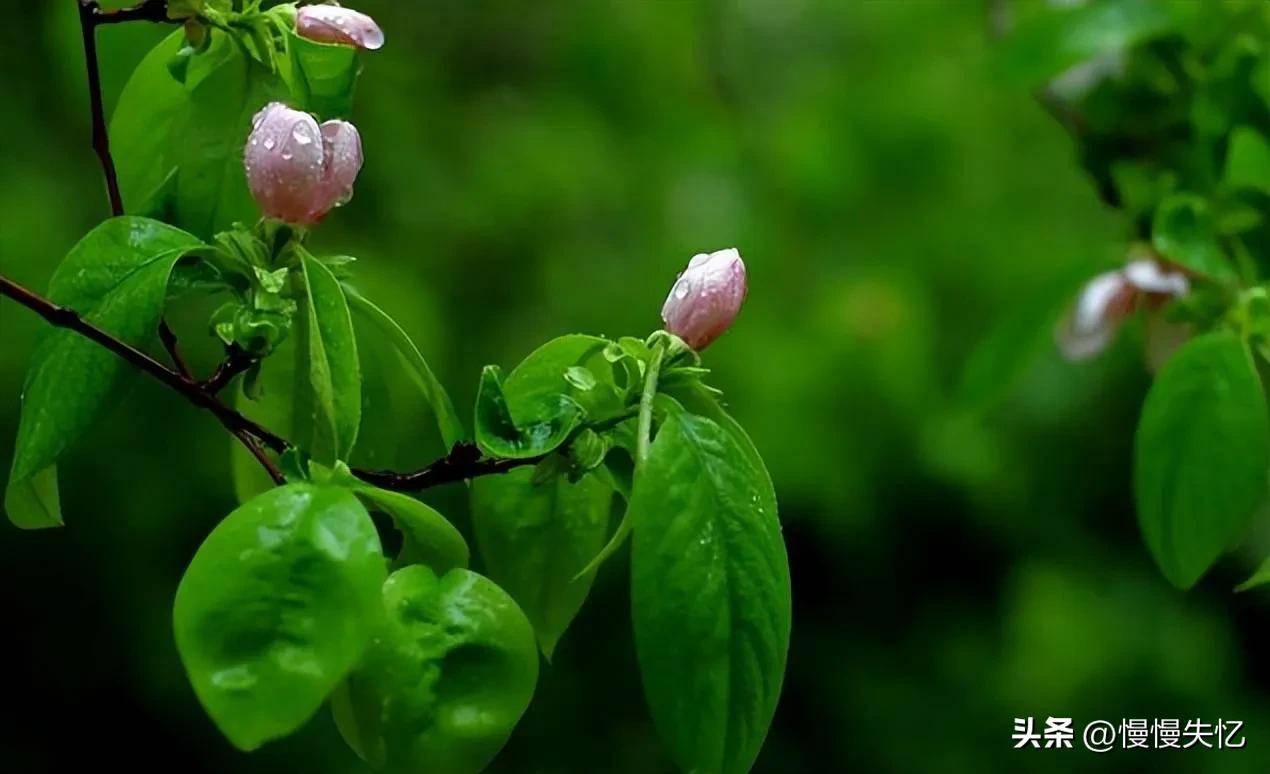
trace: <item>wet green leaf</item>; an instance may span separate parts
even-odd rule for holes
[[[12,468],[5,494],[5,508],[11,520],[20,527],[33,528],[62,524],[54,465],[65,450],[78,440],[108,407],[129,366],[119,356],[72,331],[50,328],[41,333],[23,391],[22,410]],[[157,330],[164,308],[170,274],[179,259],[203,244],[190,234],[150,219],[122,217],[108,220],[88,233],[70,252],[51,278],[48,297],[130,345],[146,348],[157,342]]]
[[[510,593],[530,619],[544,654],[550,659],[556,644],[585,601],[594,578],[594,571],[578,575],[604,544],[608,531],[613,489],[590,474],[571,484],[565,476],[555,476],[541,483],[534,483],[532,469],[520,468],[503,475],[483,477],[472,481],[472,519],[477,542],[490,577]]]
[[[466,774],[480,771],[500,750],[528,705],[536,685],[538,662],[532,627],[510,597],[491,581],[467,570],[455,569],[440,577],[424,565],[416,565],[395,572],[383,586],[382,598],[388,619],[377,629],[372,645],[358,668],[332,697],[332,713],[343,738],[365,760],[393,771],[425,771],[440,774]]]
[[[754,762],[771,721],[782,683],[790,630],[790,586],[788,566],[769,481],[731,434],[710,419],[686,414],[670,416],[657,433],[648,461],[637,472],[630,504],[634,526],[632,553],[632,613],[637,651],[646,695],[656,726],[678,765],[686,771],[746,772]]]
[[[177,647],[198,698],[222,732],[240,749],[249,750],[294,731],[309,719],[363,655],[375,623],[383,617],[379,593],[386,576],[379,540],[368,514],[351,492],[342,487],[295,483],[274,489],[239,507],[211,532],[196,554],[178,588],[173,614]]]

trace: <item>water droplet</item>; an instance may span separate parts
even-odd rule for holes
[[[288,161],[293,159],[294,155],[290,150],[284,150],[281,154],[281,159]]]
[[[674,292],[675,299],[682,300],[687,298],[690,293],[689,283],[682,280],[676,284]]]
[[[306,126],[302,124],[297,124],[292,131],[292,137],[297,143],[303,146],[311,144],[313,139]]]
[[[239,691],[246,690],[254,686],[258,678],[253,674],[250,668],[245,665],[240,665],[215,672],[210,677],[212,684],[218,688],[229,691]]]
[[[271,137],[264,139],[264,146],[266,150],[273,150],[276,146],[276,140]]]

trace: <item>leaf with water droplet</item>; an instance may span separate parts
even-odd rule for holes
[[[361,758],[392,771],[466,773],[480,772],[503,746],[531,700],[537,680],[538,662],[532,628],[513,600],[493,582],[469,570],[455,569],[441,576],[421,564],[396,571],[382,587],[382,619],[360,664],[331,697],[332,715],[342,736]]]
[[[360,658],[370,638],[373,624],[382,616],[380,593],[386,574],[379,538],[368,514],[350,491],[338,486],[294,483],[265,492],[236,509],[209,534],[190,564],[177,591],[173,614],[177,649],[201,704],[224,734],[240,749],[249,750],[292,732],[307,721]]]
[[[543,455],[559,447],[584,420],[583,408],[574,400],[565,394],[557,394],[540,403],[534,416],[519,418],[512,415],[503,386],[501,370],[496,366],[487,366],[483,369],[477,400],[475,416],[476,443],[482,452],[490,456],[509,459],[523,459]]]
[[[735,436],[713,420],[684,412],[670,415],[657,432],[647,462],[637,470],[629,506],[633,525],[631,564],[632,619],[644,690],[656,725],[677,764],[686,771],[745,772],[753,765],[772,719],[782,683],[790,635],[791,605],[788,562],[775,510],[764,506],[775,501],[766,472],[757,466]]]
[[[556,644],[584,603],[594,578],[594,572],[577,575],[602,546],[607,536],[613,489],[593,475],[582,476],[575,484],[559,474],[539,483],[530,469],[521,468],[500,476],[483,477],[472,482],[472,525],[488,574],[516,599],[532,622],[543,653],[549,660]]]

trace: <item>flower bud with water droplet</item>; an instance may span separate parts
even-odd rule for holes
[[[731,248],[707,254],[698,254],[692,258],[687,268],[679,277],[667,298],[661,313],[667,331],[678,336],[695,350],[702,350],[728,329],[734,320],[747,294],[746,270],[738,250]]]
[[[305,226],[317,223],[333,208],[348,201],[363,161],[360,136],[352,124],[342,121],[329,121],[319,125],[312,115],[276,102],[268,105],[256,115],[244,152],[244,164],[251,193],[266,215],[293,225]]]
[[[369,15],[335,5],[305,5],[298,10],[296,17],[296,33],[301,37],[320,43],[348,45],[368,50],[377,50],[384,45],[384,33]]]

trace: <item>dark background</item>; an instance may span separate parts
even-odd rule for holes
[[[750,266],[751,296],[735,328],[707,352],[706,364],[767,460],[779,493],[794,582],[794,631],[783,699],[756,771],[1265,771],[1270,734],[1270,594],[1231,594],[1255,557],[1235,556],[1189,594],[1173,590],[1153,567],[1139,538],[1128,487],[1132,428],[1147,383],[1132,330],[1107,357],[1075,368],[1047,351],[990,412],[973,411],[959,399],[966,362],[999,322],[1075,269],[1122,255],[1129,230],[1079,173],[1068,139],[1022,86],[997,77],[984,7],[976,2],[903,2],[606,0],[580,3],[443,0],[364,3],[387,32],[387,48],[367,57],[355,115],[368,158],[354,199],[317,233],[316,249],[356,255],[363,285],[419,342],[460,406],[471,405],[481,364],[511,365],[540,342],[567,331],[644,335],[658,325],[658,309],[677,272],[694,252],[738,245]],[[80,760],[190,772],[361,771],[323,711],[298,735],[248,755],[235,752],[207,720],[188,686],[173,648],[169,612],[177,580],[204,535],[234,504],[228,476],[229,440],[213,421],[149,382],[138,387],[61,468],[66,528],[32,533],[0,527],[0,603],[4,624],[0,769],[18,772],[60,771]],[[30,3],[0,29],[0,271],[41,290],[66,249],[108,212],[90,137],[74,1]],[[606,564],[582,613],[541,675],[538,697],[492,770],[512,772],[668,772],[644,709],[632,650],[624,556]],[[1011,750],[1015,716],[1118,720],[1125,717],[1234,718],[1247,722],[1247,749],[1216,753]],[[0,438],[13,438],[37,318],[0,301]],[[103,29],[100,40],[108,101],[162,30],[144,25]],[[216,359],[199,312],[176,318],[188,351],[206,369]],[[464,492],[455,486],[430,499],[463,523]]]

